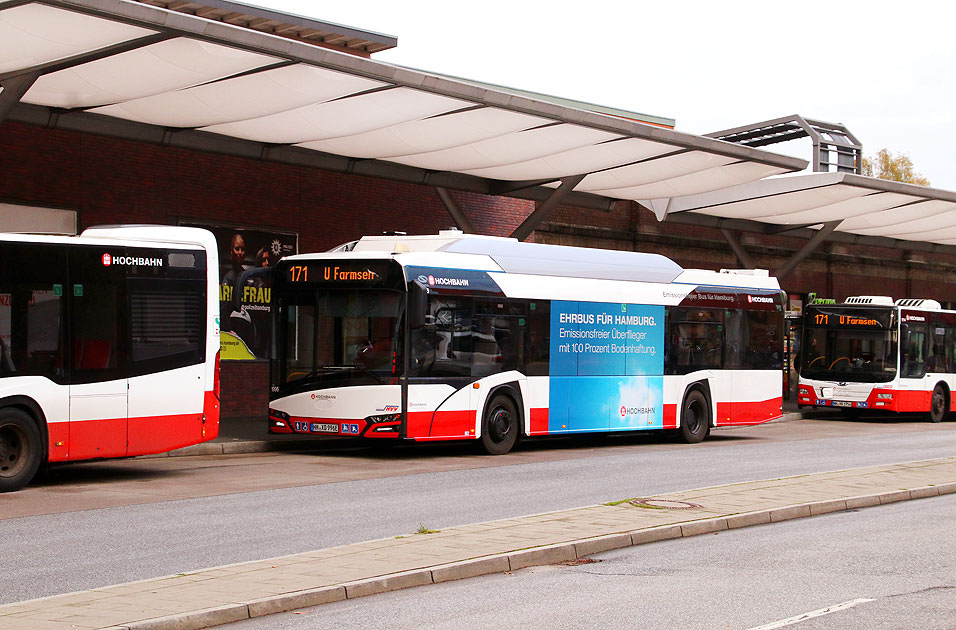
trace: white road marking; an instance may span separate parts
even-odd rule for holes
[[[792,625],[814,618],[851,608],[855,606],[876,600],[867,598],[859,598],[799,615],[764,625],[752,628],[749,630],[772,630]]]

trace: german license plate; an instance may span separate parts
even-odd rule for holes
[[[315,433],[339,433],[339,425],[335,423],[311,423],[310,432]]]
[[[831,405],[835,407],[852,407],[854,403],[847,401],[836,401],[836,400],[831,402]]]

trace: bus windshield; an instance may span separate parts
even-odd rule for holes
[[[334,290],[292,292],[283,296],[279,308],[279,345],[278,364],[274,374],[279,388],[308,384],[312,386],[333,386],[392,383],[400,374],[402,367],[400,322],[404,301],[403,293],[392,290]]]
[[[896,333],[892,329],[827,326],[815,326],[806,328],[802,348],[801,377],[812,379],[853,382],[886,382],[894,380],[897,373],[897,344]]]

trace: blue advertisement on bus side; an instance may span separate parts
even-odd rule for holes
[[[663,378],[664,306],[566,301],[553,301],[551,305],[549,433],[663,428]]]

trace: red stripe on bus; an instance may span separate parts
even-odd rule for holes
[[[220,428],[220,399],[218,390],[213,391],[206,391],[204,394],[204,407],[203,412],[206,418],[205,426],[206,430],[203,440],[207,441],[218,437]]]
[[[70,439],[68,445],[69,452],[68,460],[82,460],[112,457],[123,457],[127,455],[127,418],[117,418],[114,419],[71,421],[69,431]]]
[[[165,452],[213,439],[218,433],[218,426],[211,436],[203,437],[203,414],[191,414],[130,418],[128,426],[128,456]]]
[[[476,412],[472,410],[441,410],[434,412],[408,412],[407,437],[417,439],[459,439],[476,437]]]
[[[61,461],[65,461],[69,459],[69,445],[70,431],[68,422],[48,423],[49,444],[48,446],[49,456],[49,461],[54,462]]]
[[[181,414],[132,418],[122,418],[48,423],[49,448],[49,461],[55,462],[131,456],[160,453],[215,439],[219,433],[219,402],[213,392],[205,392],[204,413]]]
[[[549,432],[549,408],[532,408],[530,412],[530,435],[547,435]]]
[[[764,401],[717,403],[717,415],[718,419],[717,426],[745,426],[761,424],[782,417],[782,397],[777,397]]]
[[[675,429],[677,426],[677,404],[663,404],[663,414],[662,425],[664,429]]]
[[[319,435],[338,435],[357,436],[361,434],[365,429],[367,422],[363,419],[333,418],[307,417],[292,416],[286,421],[293,433]],[[308,431],[295,430],[295,422],[302,422],[311,424],[315,423],[320,424],[336,424],[339,428],[338,433],[312,433]],[[358,432],[343,433],[341,428],[343,424],[346,425],[358,425]]]

